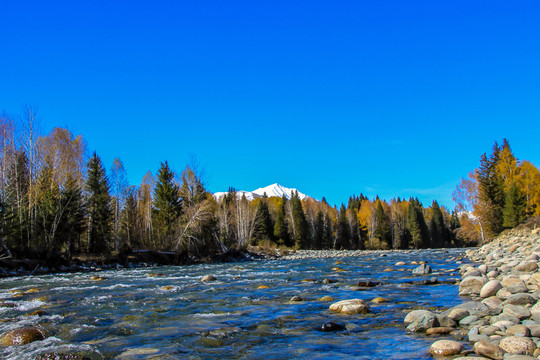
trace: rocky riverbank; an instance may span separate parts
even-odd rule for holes
[[[68,262],[61,254],[44,259],[14,259],[12,258],[0,260],[0,278],[16,276],[42,275],[56,273],[90,272],[115,269],[132,268],[141,268],[172,265],[188,265],[204,263],[250,261],[268,258],[266,254],[250,251],[230,250],[224,253],[213,256],[201,258],[197,258],[190,256],[181,255],[171,252],[165,252],[145,250],[135,251],[128,254],[113,254],[106,256],[95,256],[87,255],[73,258]]]
[[[468,250],[465,255],[474,263],[462,264],[459,269],[462,278],[459,285],[459,295],[469,300],[460,305],[440,313],[424,310],[414,310],[405,317],[404,322],[408,330],[414,332],[424,332],[428,335],[447,335],[453,337],[434,342],[428,351],[435,356],[445,356],[459,360],[470,359],[523,360],[540,358],[540,271],[539,267],[540,251],[540,231],[538,221],[504,232],[491,242],[479,248]]]

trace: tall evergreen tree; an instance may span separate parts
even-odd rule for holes
[[[182,210],[182,204],[180,196],[180,188],[174,181],[174,173],[170,168],[167,161],[162,163],[158,172],[156,185],[154,189],[154,218],[156,223],[155,230],[157,228],[161,242],[161,247],[166,248],[172,245],[176,221],[180,217]]]
[[[285,215],[285,208],[287,203],[287,199],[284,194],[281,201],[281,206],[278,207],[274,226],[274,235],[280,245],[284,245],[290,247],[293,245],[290,240],[288,226]]]
[[[506,194],[506,198],[505,205],[503,211],[503,226],[507,228],[512,228],[520,224],[525,219],[526,213],[526,198],[521,191],[518,186],[514,183]]]
[[[431,247],[449,247],[449,240],[448,231],[444,223],[443,214],[436,200],[432,202],[432,216],[430,221],[429,228],[431,240]]]
[[[295,247],[302,249],[306,249],[310,247],[309,240],[309,225],[306,219],[302,204],[297,191],[295,191],[291,198],[292,214],[294,225],[294,237]]]
[[[345,204],[341,204],[336,231],[336,238],[335,249],[346,249],[350,248],[350,239],[349,226],[347,218],[346,209],[344,205]]]
[[[113,214],[111,206],[111,197],[109,191],[109,185],[107,176],[101,160],[95,152],[87,163],[88,175],[86,186],[86,191],[88,195],[88,246],[90,252],[101,253],[105,251],[109,248],[109,244],[112,228]]]
[[[263,198],[258,204],[255,219],[253,235],[253,239],[252,243],[255,244],[262,241],[273,241],[274,237],[274,225],[270,213],[268,205]]]
[[[391,236],[392,236],[390,223],[385,213],[380,200],[377,201],[377,205],[375,213],[375,217],[376,225],[374,233],[374,237],[378,239],[382,248],[390,248]]]
[[[324,235],[324,226],[325,228],[324,220],[324,216],[323,211],[319,210],[316,215],[315,220],[313,238],[313,248],[316,249],[323,249]]]
[[[477,174],[479,194],[479,200],[482,205],[482,212],[480,216],[484,225],[486,234],[490,237],[495,236],[501,232],[503,228],[503,216],[502,212],[504,207],[504,185],[498,169],[498,164],[500,160],[500,148],[496,142],[489,159],[485,153],[481,156],[479,169],[477,170]]]
[[[86,205],[83,196],[82,190],[79,186],[77,180],[69,177],[63,190],[62,202],[63,212],[63,218],[60,224],[59,235],[65,240],[68,257],[68,261],[71,262],[72,256],[76,251],[80,251],[82,246],[81,241],[81,237],[85,229]]]
[[[429,246],[429,232],[425,220],[423,213],[423,208],[421,203],[416,199],[409,199],[409,204],[407,212],[407,227],[413,247],[418,249],[421,248],[425,248]]]

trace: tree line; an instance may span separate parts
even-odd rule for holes
[[[459,246],[463,243],[457,235],[460,224],[458,216],[433,201],[430,207],[424,207],[417,198],[384,200],[377,198],[371,200],[362,195],[350,197],[348,203],[339,207],[329,205],[324,198],[320,202],[310,198],[300,199],[297,193],[281,197],[262,197],[249,201],[232,188],[219,200],[206,190],[203,179],[196,166],[188,165],[180,172],[175,172],[165,160],[156,174],[147,173],[138,186],[128,184],[124,163],[118,158],[107,168],[95,151],[88,157],[87,145],[81,135],[74,136],[67,128],[55,128],[45,136],[39,133],[34,109],[27,107],[22,115],[14,118],[6,114],[0,115],[0,243],[3,256],[41,258],[63,255],[70,261],[74,255],[124,253],[136,250],[166,251],[193,257],[201,257],[224,252],[230,249],[245,249],[252,246],[310,249],[398,249]]]
[[[472,171],[467,178],[463,178],[453,193],[453,198],[457,205],[462,226],[457,233],[459,237],[478,242],[484,242],[488,241],[506,229],[512,228],[533,217],[540,216],[540,170],[527,160],[519,161],[513,153],[507,139],[503,139],[502,147],[496,141],[490,154],[485,153],[481,155],[479,167]]]

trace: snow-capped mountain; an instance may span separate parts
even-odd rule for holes
[[[307,196],[304,194],[293,188],[288,188],[276,183],[265,187],[257,189],[253,191],[245,191],[237,190],[237,197],[241,197],[245,195],[247,200],[252,200],[256,198],[261,197],[265,194],[269,197],[277,196],[278,197],[282,197],[284,194],[287,199],[291,199],[291,194],[298,191],[298,195],[301,200],[305,199]],[[228,192],[217,192],[213,195],[218,199],[224,196]]]

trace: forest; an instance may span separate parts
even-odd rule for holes
[[[516,160],[506,139],[500,148],[496,143],[491,156],[481,156],[480,167],[464,179],[453,194],[458,207],[451,212],[434,201],[426,208],[417,198],[382,200],[353,195],[339,207],[329,205],[324,198],[320,201],[308,197],[301,201],[297,193],[287,197],[262,197],[249,201],[231,188],[226,195],[218,199],[206,190],[200,171],[191,163],[178,173],[165,161],[161,162],[157,174],[147,173],[138,186],[129,184],[123,162],[117,158],[107,167],[96,152],[89,154],[83,137],[58,126],[45,136],[38,131],[36,111],[28,106],[21,116],[0,115],[0,228],[1,256],[5,258],[39,258],[63,257],[69,262],[75,256],[86,254],[108,255],[143,250],[162,251],[197,258],[223,253],[232,249],[243,251],[255,246],[261,249],[398,249],[465,246],[485,241],[504,229],[514,226],[540,213],[539,171],[531,162]]]

